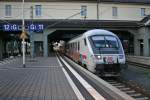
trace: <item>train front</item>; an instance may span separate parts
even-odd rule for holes
[[[118,76],[122,68],[125,64],[125,57],[123,48],[121,43],[119,39],[116,35],[92,35],[94,36],[90,36],[89,39],[92,49],[93,49],[94,57],[93,57],[95,64],[96,68],[95,66],[96,73],[98,73],[102,76]]]

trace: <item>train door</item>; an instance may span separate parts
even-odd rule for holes
[[[35,44],[35,55],[38,56],[43,56],[43,42],[41,41],[36,41]]]

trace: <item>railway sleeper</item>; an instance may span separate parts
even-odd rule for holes
[[[131,89],[127,87],[123,88],[122,88],[119,90],[126,91],[131,91]]]
[[[120,89],[120,88],[124,88],[126,86],[123,85],[119,85],[121,86],[114,86],[116,87]]]
[[[128,91],[123,91],[128,94],[132,93],[136,93],[136,91],[132,90]]]
[[[135,98],[137,97],[137,98],[143,95],[140,93],[134,92],[136,93],[129,93],[127,94]]]
[[[122,83],[112,83],[113,86],[117,86],[124,85]]]

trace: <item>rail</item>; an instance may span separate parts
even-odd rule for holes
[[[90,79],[96,88],[100,87],[103,92],[105,92],[105,93],[110,95],[113,99],[118,100],[132,100],[133,98],[139,100],[149,100],[150,98],[150,93],[148,91],[142,90],[144,89],[134,84],[129,81],[120,79],[120,77],[114,78],[111,77],[109,81],[108,79],[110,78],[102,79],[100,78],[96,75],[91,73],[74,62],[70,59],[66,58],[68,57],[63,57],[73,66],[77,68],[74,69],[78,70],[78,73],[80,70],[80,74],[85,76]]]
[[[109,97],[110,95],[113,99],[118,100],[133,100],[135,99],[131,97],[125,93],[121,91],[115,87],[109,84],[108,83],[97,76],[88,71],[77,64],[75,63],[71,60],[66,57],[64,57],[66,61],[70,63],[71,65],[77,67],[74,69],[78,70],[78,73],[80,70],[80,74],[84,75],[84,76],[92,81],[91,83],[95,85],[92,86],[96,86],[98,89],[98,87],[101,88],[101,92],[102,90],[104,94],[109,94]]]

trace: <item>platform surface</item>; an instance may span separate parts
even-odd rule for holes
[[[146,66],[150,66],[150,57],[140,56],[138,56],[126,55],[126,60],[131,63],[135,63],[145,65]],[[150,68],[150,67],[147,67],[149,68]]]
[[[66,77],[62,70],[61,66],[60,66],[56,57],[54,56],[50,57],[44,58],[33,58],[35,59],[27,58],[26,61],[26,68],[22,68],[22,60],[21,58],[17,58],[17,59],[9,63],[1,64],[0,67],[0,100],[77,100],[77,98],[73,90],[68,82]]]

